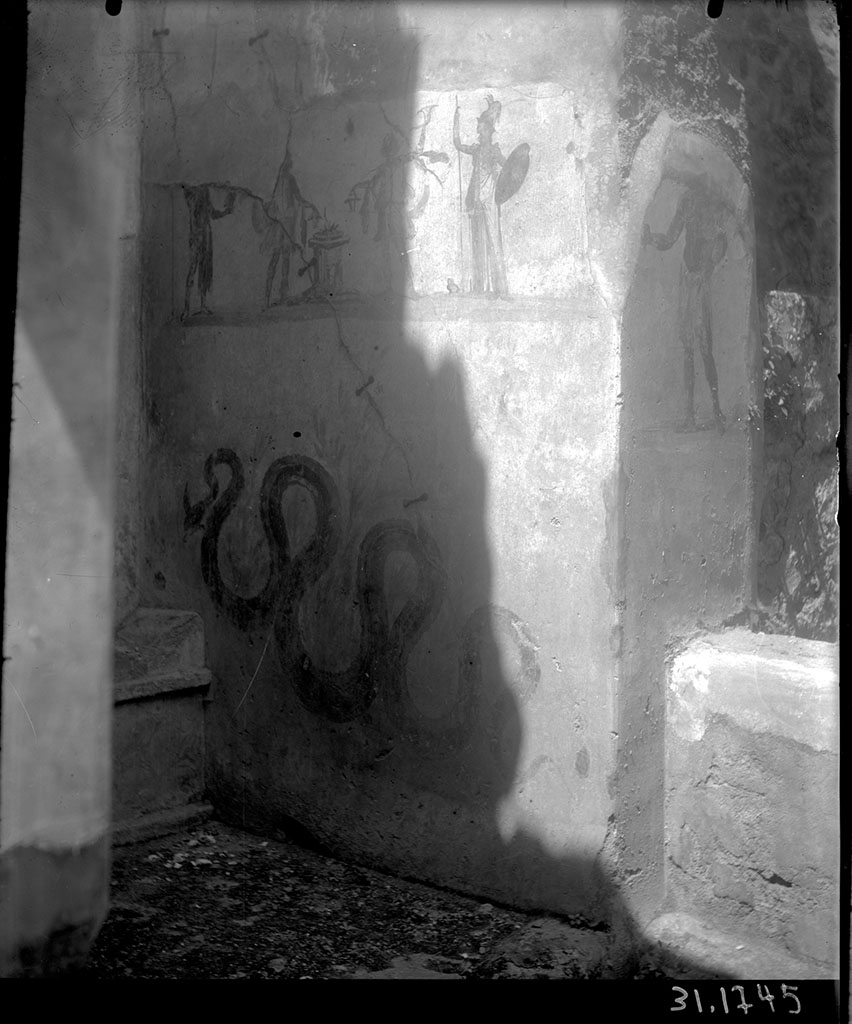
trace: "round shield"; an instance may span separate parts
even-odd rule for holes
[[[513,150],[508,157],[500,172],[495,189],[495,202],[500,206],[515,194],[523,183],[528,172],[530,149],[528,144],[522,143]]]

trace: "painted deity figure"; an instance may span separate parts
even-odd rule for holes
[[[486,108],[477,121],[478,143],[462,144],[460,137],[460,109],[456,106],[453,129],[454,144],[457,150],[472,157],[473,165],[465,199],[465,209],[469,225],[471,254],[471,288],[473,292],[489,294],[494,297],[507,295],[508,290],[499,219],[500,211],[495,192],[500,171],[506,161],[497,143],[493,141],[502,106],[489,95]]]
[[[416,296],[415,275],[411,257],[416,233],[416,220],[421,216],[429,199],[428,175],[433,177],[441,184],[441,179],[425,164],[449,163],[446,153],[425,149],[426,130],[431,120],[433,107],[420,109],[421,121],[411,129],[420,133],[417,142],[412,146],[402,129],[391,123],[394,130],[384,136],[381,147],[382,161],[369,177],[353,186],[346,201],[350,209],[359,208],[363,228],[366,232],[374,211],[376,228],[374,241],[382,243],[388,263],[387,279],[389,291],[403,291],[410,296]]]
[[[213,273],[213,244],[212,221],[228,215],[233,211],[236,194],[232,191],[228,192],[224,210],[219,210],[212,204],[208,185],[184,186],[184,194],[188,208],[189,218],[189,240],[190,258],[185,285],[185,299],[182,317],[188,317],[190,310],[190,298],[193,280],[196,280],[199,299],[198,313],[208,313],[212,312],[207,305],[207,296],[212,285]]]
[[[290,300],[290,258],[293,251],[303,254],[308,232],[307,220],[319,220],[320,216],[316,207],[303,197],[292,171],[292,157],[288,147],[278,173],[271,199],[263,205],[263,210],[270,222],[261,244],[261,252],[269,255],[265,287],[265,307],[282,304]],[[279,295],[277,301],[272,301],[273,284],[280,261]]]
[[[401,274],[403,291],[412,294],[415,288],[409,252],[415,232],[413,220],[419,211],[409,211],[407,201],[407,186],[404,180],[405,166],[409,155],[402,151],[402,140],[395,133],[387,133],[382,142],[381,150],[382,162],[369,178],[353,186],[348,201],[350,208],[360,203],[360,212],[363,229],[367,230],[372,211],[374,211],[376,228],[374,240],[382,244],[388,263],[387,274],[388,290],[394,290],[394,278]]]
[[[383,243],[389,257],[389,286],[393,279],[393,258],[397,261],[403,277],[403,289],[412,294],[415,290],[409,252],[415,232],[412,216],[407,209],[406,183],[403,179],[407,154],[402,152],[402,140],[395,133],[389,133],[384,136],[381,148],[382,162],[367,184],[365,200],[361,211],[363,219],[367,213],[370,199],[375,210],[376,229],[375,240]]]
[[[705,376],[710,390],[716,427],[720,434],[724,433],[726,422],[720,407],[717,369],[713,353],[711,309],[711,287],[714,270],[725,254],[727,247],[726,237],[720,226],[720,208],[701,185],[691,185],[683,192],[670,225],[664,233],[653,233],[647,223],[643,227],[643,244],[653,244],[658,250],[667,251],[684,234],[684,245],[679,294],[679,333],[684,355],[685,419],[680,429],[687,431],[696,430],[694,395],[694,352],[697,345],[703,361]]]

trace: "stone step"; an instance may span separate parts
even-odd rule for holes
[[[114,847],[125,846],[172,834],[201,824],[212,817],[214,809],[210,803],[198,802],[160,811],[143,814],[129,821],[113,823],[112,832],[112,843]]]
[[[773,980],[789,982],[799,979],[831,980],[836,976],[830,968],[797,958],[777,944],[756,938],[751,931],[747,934],[721,929],[697,917],[685,913],[673,912],[656,917],[643,931],[644,946],[642,967],[661,972],[669,977],[687,980],[716,979],[742,980],[746,979]]]
[[[113,841],[118,844],[167,833],[210,811],[204,802],[205,784],[204,698],[211,683],[211,673],[204,667],[204,636],[201,618],[193,613],[158,609],[139,609],[118,631],[115,647],[115,707],[113,733]]]

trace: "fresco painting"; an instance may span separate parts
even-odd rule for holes
[[[208,185],[184,186],[189,222],[189,265],[186,276],[183,317],[190,315],[190,303],[192,284],[196,285],[199,303],[198,313],[211,313],[206,301],[213,279],[213,239],[212,222],[233,213],[235,196],[234,191],[229,191],[225,208],[220,210],[212,203]]]
[[[214,173],[158,183],[159,188],[184,192],[186,204],[172,203],[171,224],[162,224],[163,244],[175,247],[173,276],[181,278],[185,302],[173,315],[191,317],[263,314],[308,303],[436,298],[482,298],[567,297],[583,282],[587,267],[563,241],[586,229],[583,162],[564,160],[575,148],[577,97],[533,87],[522,95],[482,91],[417,94],[417,111],[405,120],[391,102],[356,101],[312,112],[284,105],[277,82],[279,128],[273,124],[258,167],[248,170],[243,160],[216,159]],[[223,232],[213,225],[226,216],[242,226]],[[197,285],[198,308],[189,310],[190,285]],[[245,246],[245,223],[257,241],[255,250]],[[237,91],[228,101],[235,111],[243,107]],[[551,129],[558,124],[568,125],[561,137]],[[278,156],[273,152],[273,138],[281,138]]]
[[[447,575],[439,549],[422,524],[399,518],[382,520],[369,528],[357,544],[352,591],[359,612],[357,653],[345,670],[329,671],[315,663],[300,620],[301,604],[340,558],[353,548],[352,539],[341,534],[341,497],[332,476],[321,463],[304,455],[292,454],[273,460],[262,477],[258,508],[268,554],[265,581],[257,592],[245,597],[229,585],[220,568],[220,539],[225,525],[247,488],[242,459],[231,449],[220,448],[208,455],[203,470],[208,493],[192,503],[187,484],[182,496],[184,541],[201,531],[200,556],[201,575],[211,600],[237,628],[246,631],[271,622],[283,685],[292,685],[304,708],[316,715],[335,723],[367,720],[378,701],[380,718],[417,739],[445,751],[465,745],[477,719],[479,694],[484,688],[482,654],[492,623],[506,634],[517,649],[521,692],[528,697],[539,681],[538,645],[528,626],[509,609],[482,605],[470,613],[458,632],[458,677],[449,688],[456,694],[454,704],[443,714],[439,731],[430,715],[425,725],[407,688],[408,659],[438,614],[445,597]],[[292,487],[306,491],[315,512],[310,536],[294,550],[281,502]],[[408,554],[417,569],[406,599],[392,611],[388,596],[385,567],[394,554]],[[216,468],[227,470],[227,484],[222,490]],[[427,499],[428,495],[403,504],[409,506]],[[502,756],[497,743],[493,756]]]
[[[421,216],[430,196],[430,176],[442,187],[442,180],[429,165],[450,162],[446,153],[425,149],[426,135],[434,108],[434,104],[418,111],[420,121],[408,133],[389,119],[382,109],[383,116],[392,130],[385,134],[381,146],[381,163],[371,172],[369,177],[353,185],[345,201],[350,211],[358,210],[363,231],[367,232],[374,220],[376,230],[372,240],[381,244],[387,277],[387,288],[393,290],[396,277],[402,277],[397,287],[410,296],[416,296],[415,274],[412,267],[416,235],[416,220]],[[412,146],[409,136],[413,132],[420,133],[416,143]]]
[[[643,228],[643,245],[652,245],[660,251],[667,251],[684,235],[684,244],[681,269],[677,327],[683,349],[685,409],[684,419],[677,429],[688,431],[697,429],[695,410],[695,352],[696,346],[702,359],[706,381],[711,395],[715,425],[720,434],[724,433],[726,421],[720,406],[718,375],[713,351],[712,282],[714,271],[726,254],[727,239],[720,225],[721,210],[708,191],[705,183],[687,186],[680,197],[674,217],[663,233],[653,233],[646,222]]]
[[[453,139],[456,150],[472,157],[472,168],[464,203],[469,235],[470,262],[469,291],[503,298],[509,294],[500,221],[501,205],[515,193],[523,182],[529,167],[529,146],[523,143],[506,158],[494,138],[502,109],[501,103],[489,94],[486,99],[486,107],[477,120],[477,143],[465,144],[460,139],[460,107],[456,106],[453,125]]]
[[[291,300],[290,287],[291,253],[297,253],[302,259],[302,265],[297,272],[300,276],[317,265],[314,260],[305,261],[305,248],[311,224],[322,219],[317,207],[303,197],[292,171],[293,160],[288,144],[270,200],[260,206],[268,222],[261,245],[261,252],[269,255],[265,291],[265,306],[279,305]],[[273,286],[280,259],[279,293],[276,301],[272,300]],[[260,225],[258,230],[263,230],[263,223],[260,218],[255,218]],[[316,284],[316,274],[311,281]]]

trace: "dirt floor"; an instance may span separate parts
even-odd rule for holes
[[[661,977],[652,968],[616,962],[608,935],[560,919],[526,914],[342,862],[280,836],[273,838],[242,832],[218,822],[210,821],[186,832],[116,849],[114,856],[110,911],[82,973],[90,978],[303,979],[354,978],[528,978]]]

